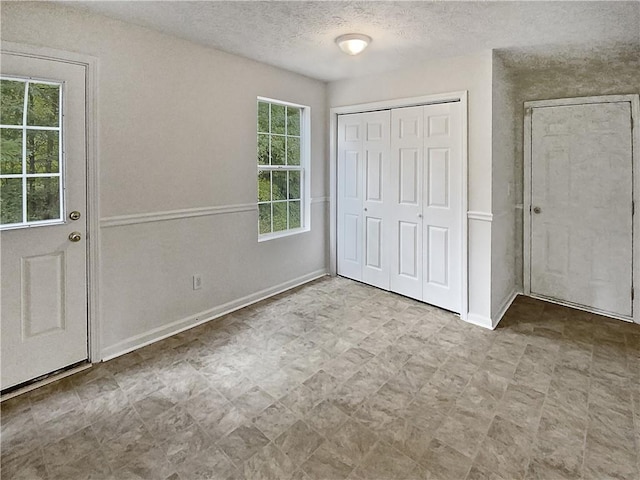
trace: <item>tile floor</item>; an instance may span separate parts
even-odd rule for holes
[[[341,479],[573,479],[639,479],[640,421],[640,327],[519,296],[495,332],[475,327],[442,310],[340,278],[325,278],[1,404],[2,479],[97,479]]]

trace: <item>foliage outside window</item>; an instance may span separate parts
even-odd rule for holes
[[[61,104],[62,84],[11,78],[0,78],[0,227],[16,227],[60,221],[62,217],[62,185]]]
[[[306,161],[303,147],[306,140],[304,115],[305,107],[276,102],[272,100],[258,99],[257,132],[258,188],[259,234],[264,237],[300,229],[305,226],[305,210],[304,181]]]

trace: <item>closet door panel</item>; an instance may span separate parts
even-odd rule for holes
[[[423,179],[424,183],[424,225],[423,248],[426,253],[423,257],[424,284],[423,289],[423,301],[456,312],[460,312],[461,302],[461,271],[462,181],[462,148],[460,103],[447,103],[424,106],[424,146],[425,170]]]
[[[411,107],[391,110],[391,148],[392,154],[391,177],[392,193],[389,205],[389,217],[391,221],[392,246],[391,251],[390,290],[422,301],[422,257],[423,239],[422,227],[423,153],[423,107]]]
[[[364,235],[362,281],[371,285],[388,290],[389,286],[389,262],[390,254],[388,203],[389,194],[390,156],[390,111],[384,111],[361,114],[364,130],[363,149],[364,166],[363,179],[364,184],[363,215]]]
[[[343,115],[338,118],[338,203],[337,207],[338,261],[337,269],[338,274],[355,280],[362,280],[363,246],[363,183],[362,179],[363,165],[362,155],[363,141],[363,125],[362,118],[358,115]]]

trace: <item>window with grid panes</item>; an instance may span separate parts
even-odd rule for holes
[[[308,126],[306,107],[258,98],[257,131],[259,235],[264,238],[302,229],[306,226],[305,219],[306,203],[304,190],[307,161],[304,145],[308,140],[307,130]]]
[[[62,221],[63,204],[62,199],[63,186],[62,177],[62,151],[61,110],[62,85],[58,83],[3,77],[0,81],[0,228],[13,228],[52,223]]]

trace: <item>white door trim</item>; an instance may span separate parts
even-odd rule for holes
[[[3,41],[1,46],[2,52],[27,57],[43,59],[78,65],[85,69],[86,94],[85,104],[86,112],[86,150],[87,172],[87,285],[88,323],[88,361],[95,363],[102,360],[101,345],[100,300],[99,289],[100,267],[99,180],[99,158],[97,126],[97,79],[98,59],[92,56],[43,47]]]
[[[638,94],[612,95],[543,100],[525,102],[524,129],[524,187],[523,210],[523,277],[524,294],[530,296],[588,311],[640,324],[640,296],[636,294],[633,301],[633,317],[617,316],[611,314],[561,301],[538,296],[531,293],[530,277],[531,273],[531,179],[532,157],[531,147],[532,141],[532,112],[533,108],[601,103],[631,102],[633,180],[633,202],[639,204],[640,192],[640,165],[639,161],[640,143],[640,97]],[[640,215],[635,214],[633,220],[633,237],[632,256],[633,287],[635,290],[636,279],[640,278]]]
[[[467,213],[468,203],[467,199],[468,181],[468,91],[459,91],[448,93],[422,96],[336,107],[330,108],[330,204],[329,245],[330,249],[329,270],[331,276],[337,275],[337,146],[337,133],[338,115],[345,114],[358,113],[414,106],[453,102],[460,102],[462,113],[462,173],[462,198],[461,231],[462,241],[461,264],[462,268],[461,277],[461,319],[466,320],[468,312],[468,227]]]

